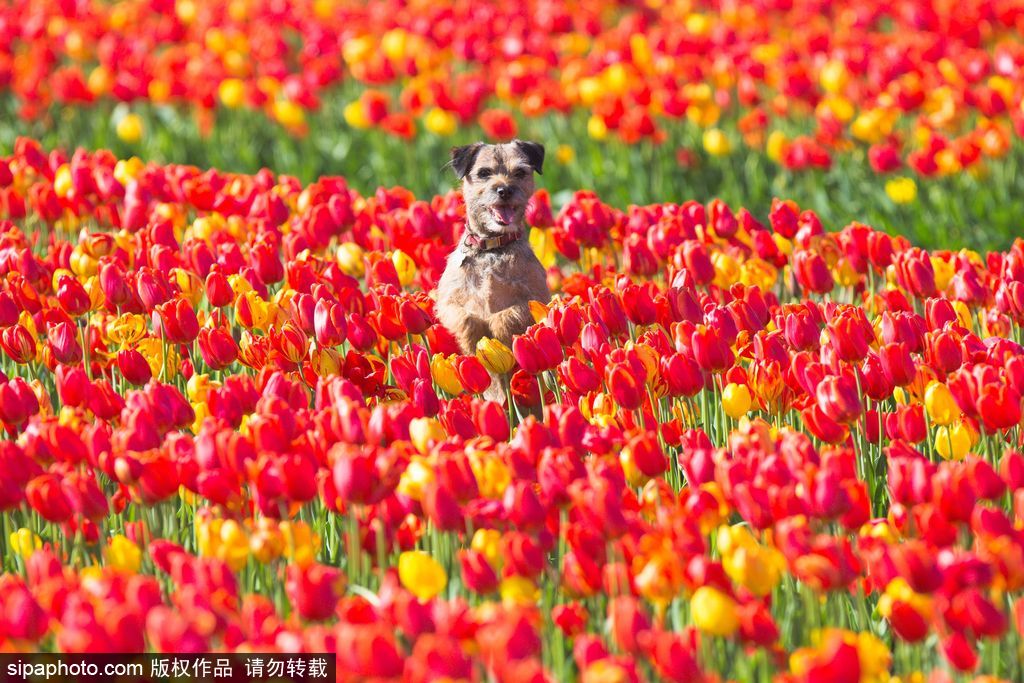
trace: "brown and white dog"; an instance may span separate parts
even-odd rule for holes
[[[474,354],[479,340],[484,337],[495,338],[511,348],[512,336],[523,333],[534,322],[529,306],[531,300],[547,303],[551,296],[544,269],[528,243],[525,216],[526,205],[535,190],[533,174],[542,172],[545,148],[536,142],[515,140],[505,144],[490,145],[478,143],[452,149],[451,164],[460,179],[466,210],[466,227],[459,244],[449,257],[437,291],[437,316],[441,323],[455,335],[464,353]]]

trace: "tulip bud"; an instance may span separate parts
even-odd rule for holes
[[[950,426],[941,426],[936,429],[934,440],[934,445],[937,453],[943,458],[949,460],[962,460],[971,449],[972,441],[969,429],[960,421]]]
[[[434,444],[445,440],[447,436],[443,427],[438,420],[431,418],[415,418],[410,422],[409,427],[410,440],[419,452],[426,455]]]
[[[510,349],[498,340],[486,337],[482,337],[475,348],[476,356],[489,372],[499,375],[508,374],[515,366],[515,360]]]
[[[695,625],[700,632],[715,636],[730,637],[738,630],[740,625],[736,602],[733,598],[714,587],[706,585],[697,589],[691,599],[691,612]]]
[[[959,417],[961,413],[952,393],[946,385],[936,381],[932,381],[928,385],[925,392],[924,403],[930,419],[934,423],[941,426],[947,426]]]
[[[422,601],[430,600],[444,589],[447,584],[447,576],[441,565],[428,554],[422,551],[408,551],[402,553],[399,557],[398,567],[399,579],[402,585]]]
[[[149,363],[139,351],[132,349],[126,349],[119,352],[117,356],[117,362],[118,368],[121,373],[130,384],[137,386],[142,386],[149,382],[152,377],[152,371]]]
[[[722,400],[722,404],[725,411],[732,419],[738,419],[746,414],[750,409],[752,402],[752,397],[748,387],[744,384],[729,383],[723,390]]]

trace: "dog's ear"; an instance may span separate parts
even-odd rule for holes
[[[471,169],[476,157],[483,145],[483,143],[478,142],[468,145],[451,148],[451,158],[449,164],[455,171],[459,179],[464,179]]]
[[[531,141],[515,140],[517,146],[525,155],[530,165],[536,173],[542,174],[543,163],[545,156],[545,149],[543,145],[539,143]]]

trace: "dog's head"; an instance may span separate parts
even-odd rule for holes
[[[463,183],[463,195],[467,212],[467,229],[483,237],[491,237],[524,230],[526,204],[534,192],[534,172],[541,173],[544,159],[544,148],[540,143],[518,140],[507,143],[492,145],[479,143],[453,148],[451,154],[451,165]]]

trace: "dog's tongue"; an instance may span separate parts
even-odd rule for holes
[[[515,211],[513,207],[509,206],[503,206],[499,205],[492,208],[495,215],[502,224],[511,225],[515,220]]]

